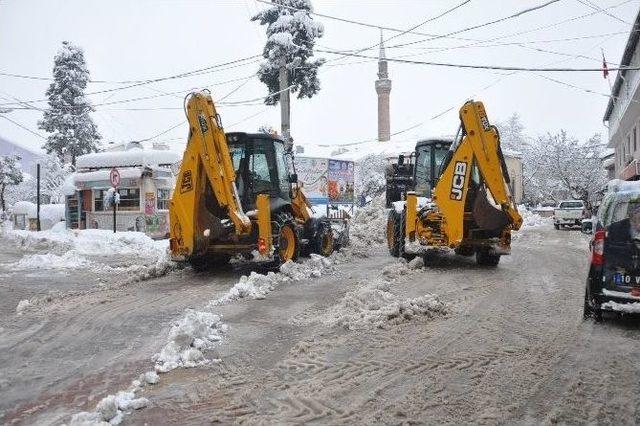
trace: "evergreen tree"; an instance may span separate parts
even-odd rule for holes
[[[39,128],[49,133],[47,140],[44,145],[46,152],[55,154],[63,161],[70,159],[74,168],[77,156],[88,153],[97,151],[97,145],[101,137],[90,115],[94,109],[85,96],[84,91],[89,80],[89,72],[86,65],[82,49],[64,40],[62,47],[54,59],[53,76],[54,80],[46,91],[49,107],[44,113],[43,119],[39,123]]]
[[[23,174],[19,164],[20,157],[16,155],[8,155],[4,156],[0,156],[0,205],[2,212],[6,212],[5,199],[5,191],[7,187],[11,185],[14,186],[20,184],[23,180]]]
[[[267,40],[262,56],[267,60],[262,63],[258,72],[259,78],[267,87],[270,93],[276,93],[280,91],[279,82],[279,70],[284,64],[288,71],[288,80],[293,93],[298,93],[298,98],[310,98],[320,90],[320,83],[317,75],[319,67],[324,63],[324,59],[312,60],[315,39],[323,36],[324,30],[322,24],[314,21],[310,14],[313,8],[310,0],[271,0],[274,5],[252,17],[251,21],[259,21],[261,25],[266,25]],[[274,94],[265,100],[266,105],[275,105],[279,100],[279,94]]]

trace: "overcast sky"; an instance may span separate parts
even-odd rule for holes
[[[265,40],[264,29],[249,18],[266,5],[250,0],[40,0],[0,0],[0,72],[50,78],[53,58],[64,39],[83,47],[92,79],[110,81],[143,80],[169,76],[262,53]],[[497,122],[517,112],[531,136],[564,128],[582,140],[599,131],[606,137],[606,129],[601,123],[608,98],[544,79],[542,73],[455,69],[432,66],[390,63],[392,133],[422,124],[395,137],[404,140],[430,135],[453,134],[458,126],[457,110],[470,96],[485,102],[490,119]],[[392,45],[421,40],[409,47],[388,49],[387,55],[421,61],[528,67],[601,67],[601,48],[610,64],[619,62],[631,27],[632,23],[640,6],[640,0],[590,0],[615,16],[599,13],[579,18],[594,11],[582,0],[562,0],[540,10],[493,25],[457,34],[460,39],[443,38],[424,42],[425,36],[404,35],[387,42]],[[94,116],[105,141],[117,142],[150,138],[183,121],[182,98],[192,88],[210,88],[216,100],[237,89],[224,100],[230,102],[250,100],[266,95],[266,87],[255,78],[244,81],[257,71],[258,62],[249,62],[234,68],[89,96],[96,107]],[[296,142],[343,144],[377,137],[376,62],[353,58],[329,61],[320,72],[322,91],[312,99],[292,101],[292,133]],[[405,30],[462,2],[462,0],[437,1],[415,0],[314,0],[315,12]],[[461,8],[416,30],[431,34],[444,34],[506,16],[548,1],[473,0]],[[342,50],[357,49],[378,43],[379,30],[317,17],[325,26],[325,36],[318,41],[318,47]],[[255,104],[218,107],[226,130],[254,131],[263,123],[279,128],[279,108]],[[0,76],[0,102],[42,100],[49,82]],[[550,78],[599,93],[609,93],[609,85],[600,73],[543,73]],[[40,146],[43,140],[7,120],[0,118],[0,136],[25,145]],[[42,112],[15,110],[4,115],[38,134],[37,122]],[[182,125],[156,139],[177,143],[186,139],[186,125]],[[90,92],[124,86],[120,84],[94,83],[86,91]],[[183,92],[151,99],[122,103],[115,101],[159,95],[163,92]],[[385,39],[398,34],[385,31]],[[316,53],[330,60],[336,56]],[[377,48],[365,53],[377,56]]]

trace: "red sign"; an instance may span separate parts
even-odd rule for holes
[[[121,180],[119,171],[115,168],[113,168],[110,173],[110,182],[113,187],[118,187],[120,184]]]

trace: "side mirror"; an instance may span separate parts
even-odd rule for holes
[[[294,174],[289,175],[289,182],[292,183],[298,183],[298,175],[296,173],[292,173]]]
[[[400,154],[398,158],[398,165],[400,166],[404,165],[405,161],[405,157],[404,154]]]
[[[585,234],[592,234],[593,232],[593,225],[592,221],[583,221],[581,227],[581,232]]]

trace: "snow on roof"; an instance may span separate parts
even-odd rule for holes
[[[612,156],[615,154],[615,150],[612,148],[606,148],[600,153],[599,157],[600,159],[604,159],[608,157]]]
[[[157,150],[149,149],[133,148],[125,151],[112,151],[95,153],[83,155],[77,158],[77,166],[79,169],[100,168],[124,167],[131,166],[148,166],[177,163],[180,159],[180,154],[166,150]]]
[[[37,211],[37,207],[34,203],[26,201],[18,201],[13,205],[12,210],[12,214],[25,214],[31,217],[35,217]]]
[[[609,191],[614,192],[640,192],[640,181],[626,181],[618,179],[614,179],[609,181],[607,185]]]
[[[519,159],[523,158],[523,154],[521,152],[504,148],[502,149],[504,157],[521,158]]]
[[[603,168],[608,168],[614,165],[615,163],[615,158],[607,158],[603,160],[602,163]]]
[[[40,221],[48,220],[54,223],[60,221],[65,220],[65,204],[45,204],[40,207]],[[28,214],[28,218],[36,218],[37,216],[36,211],[31,212],[33,213]]]
[[[83,182],[109,181],[110,177],[110,169],[104,169],[88,172],[79,172],[74,174],[73,183]],[[137,178],[141,177],[143,171],[143,167],[129,167],[127,168],[119,168],[118,171],[120,175],[121,179]]]

